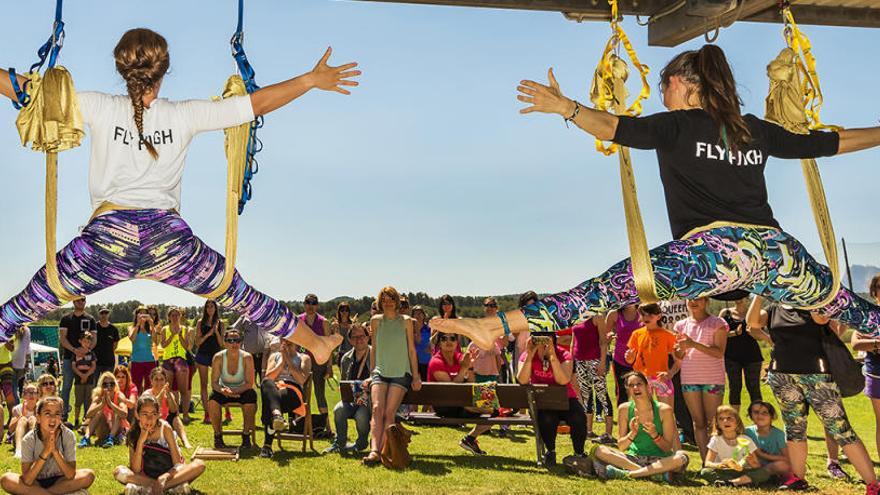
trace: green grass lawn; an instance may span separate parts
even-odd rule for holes
[[[299,444],[291,444],[271,460],[259,459],[257,449],[245,454],[239,462],[209,461],[207,471],[193,486],[203,494],[373,493],[433,493],[437,494],[476,493],[553,493],[655,494],[738,493],[766,493],[766,490],[716,489],[707,487],[694,476],[699,467],[699,456],[695,452],[686,481],[674,486],[642,481],[623,481],[603,482],[571,476],[561,466],[549,471],[535,465],[534,438],[529,428],[515,428],[511,437],[501,439],[494,433],[480,438],[481,446],[490,455],[477,458],[460,448],[457,443],[467,430],[451,428],[417,427],[410,448],[414,461],[410,468],[400,473],[380,467],[361,466],[360,457],[344,457],[298,451]],[[101,494],[120,494],[122,487],[112,477],[112,467],[128,461],[127,447],[119,446],[107,449],[92,447],[78,450],[78,466],[93,468],[98,475],[90,493]],[[809,422],[810,448],[808,480],[823,493],[838,494],[864,493],[864,485],[832,481],[825,471],[825,449],[821,426],[812,412]],[[873,414],[869,400],[861,395],[844,401],[850,418],[874,459],[877,455]],[[193,422],[188,428],[189,437],[195,446],[211,446],[212,433],[209,425]],[[21,469],[7,445],[0,452],[0,466],[5,471]],[[572,452],[569,438],[560,435],[557,448],[559,460]],[[338,400],[338,391],[328,389],[330,407]],[[319,452],[329,445],[329,441],[317,441],[315,445]],[[844,462],[844,469],[854,476],[852,467]],[[241,414],[235,414],[234,424],[241,424]],[[770,391],[764,386],[764,396],[772,398]],[[351,422],[349,435],[354,435],[354,426]],[[262,443],[262,432],[258,431],[258,442]],[[227,436],[227,444],[237,439]],[[202,417],[202,410],[197,410],[196,417]]]

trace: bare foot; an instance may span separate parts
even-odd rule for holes
[[[429,321],[429,325],[433,330],[445,333],[450,333],[462,335],[470,339],[476,345],[484,350],[489,350],[493,349],[498,338],[504,334],[503,327],[500,318],[495,317],[489,318],[471,318],[443,319],[436,317]]]
[[[311,353],[316,364],[324,364],[331,358],[333,350],[342,343],[343,337],[338,334],[327,336],[320,336],[315,334],[305,323],[303,318],[298,323],[293,333],[286,338],[290,342],[303,347]]]

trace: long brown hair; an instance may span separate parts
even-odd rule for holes
[[[134,111],[134,119],[138,132],[140,142],[144,144],[154,160],[158,158],[158,153],[151,140],[144,138],[143,117],[144,110],[143,97],[149,90],[155,88],[168,71],[170,64],[167,43],[164,37],[151,30],[143,28],[135,28],[124,33],[114,49],[114,54],[116,69],[125,81],[127,89]]]
[[[751,135],[740,109],[743,103],[737,91],[735,79],[722,49],[714,45],[706,44],[701,49],[682,52],[672,59],[661,72],[661,85],[668,85],[672,76],[678,76],[698,89],[702,108],[708,113],[719,129],[719,142],[734,151],[747,144],[751,139]]]

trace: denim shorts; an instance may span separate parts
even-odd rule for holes
[[[389,386],[398,386],[406,391],[410,390],[412,382],[412,375],[408,373],[401,377],[386,377],[374,372],[371,377],[371,385],[376,384],[385,384]]]

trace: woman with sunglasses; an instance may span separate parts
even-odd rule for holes
[[[38,388],[39,394],[39,398],[41,399],[48,396],[57,396],[57,379],[52,375],[47,373],[40,376],[37,381]]]
[[[91,445],[90,438],[93,433],[96,438],[96,443],[105,448],[111,447],[115,444],[121,444],[130,425],[128,421],[128,410],[123,401],[124,396],[118,388],[114,375],[108,372],[101,374],[92,395],[92,401],[84,421],[86,427],[79,444],[80,449]]]
[[[129,329],[128,336],[132,344],[132,348],[130,364],[130,369],[133,383],[138,390],[145,390],[149,385],[149,375],[153,369],[157,367],[158,363],[153,353],[153,348],[160,336],[146,306],[140,306],[135,310],[132,325]]]
[[[167,374],[160,368],[155,368],[150,375],[151,387],[144,391],[142,395],[149,395],[156,399],[160,406],[161,419],[167,422],[172,428],[186,449],[191,449],[192,447],[188,439],[184,423],[182,422],[179,414],[180,410],[180,405],[176,397],[173,393],[167,380]]]
[[[211,379],[212,393],[209,398],[208,409],[214,434],[214,448],[221,448],[226,447],[222,437],[221,420],[221,406],[231,403],[241,404],[244,413],[241,448],[252,448],[250,433],[254,430],[255,416],[257,405],[257,397],[254,389],[255,373],[254,362],[252,356],[241,348],[243,338],[239,329],[231,327],[226,329],[224,336],[225,349],[217,353],[213,358]]]
[[[413,337],[412,319],[398,313],[400,298],[398,291],[389,285],[379,291],[376,301],[382,312],[372,317],[370,321],[370,332],[373,338],[370,359],[372,374],[369,380],[372,407],[371,416],[371,452],[361,460],[367,465],[375,465],[381,461],[379,453],[382,448],[386,428],[394,422],[396,413],[406,392],[411,388],[417,391],[421,389],[421,378],[419,374]]]
[[[37,383],[27,383],[22,392],[22,401],[13,408],[12,415],[9,425],[9,429],[14,435],[14,444],[15,452],[14,457],[21,460],[21,443],[22,439],[27,432],[34,428],[37,421],[36,414],[36,407],[39,393]]]
[[[311,375],[312,361],[308,354],[298,352],[297,346],[287,340],[281,339],[279,351],[274,352],[268,357],[266,373],[260,387],[262,403],[262,412],[261,419],[264,426],[264,442],[260,452],[260,458],[271,458],[273,454],[271,447],[275,433],[287,431],[289,424],[284,418],[284,414],[292,414],[298,417],[304,416],[306,412],[304,405],[307,399],[303,395],[305,385]]]
[[[328,404],[326,396],[326,382],[333,377],[333,364],[331,360],[319,365],[313,355],[309,353],[312,360],[312,373],[314,397],[325,428],[321,438],[334,438],[328,417]],[[308,294],[304,300],[305,311],[297,317],[318,336],[327,336],[332,335],[332,327],[323,315],[318,312],[318,297],[314,294]]]
[[[435,336],[437,346],[440,350],[431,358],[425,380],[429,382],[452,383],[475,383],[474,360],[475,352],[468,352],[462,353],[458,347],[458,337],[454,334],[445,334],[439,331]],[[484,409],[473,407],[440,407],[434,406],[434,411],[439,417],[456,418],[473,418],[492,413],[492,409]],[[488,455],[480,448],[477,438],[491,429],[491,425],[475,425],[465,437],[460,440],[459,446],[470,453],[477,455]]]
[[[169,321],[162,334],[161,343],[163,350],[163,359],[162,368],[165,372],[167,381],[171,389],[171,393],[177,394],[177,403],[180,404],[184,422],[188,423],[189,404],[191,396],[190,385],[190,371],[187,363],[188,343],[191,336],[189,330],[182,321],[182,311],[176,307],[170,307],[167,313]]]
[[[167,493],[190,493],[188,484],[198,478],[206,469],[205,463],[198,458],[187,464],[177,444],[171,426],[160,417],[160,405],[152,395],[143,395],[136,405],[137,419],[127,437],[127,443],[129,447],[129,466],[117,466],[113,473],[116,480],[125,485],[125,494],[133,494],[150,493],[156,495]]]
[[[198,333],[195,344],[197,349],[195,357],[199,378],[201,403],[205,406],[208,402],[209,380],[209,371],[214,355],[223,349],[222,335],[225,329],[225,323],[221,320],[218,304],[213,300],[207,300],[204,305],[202,314],[196,326]],[[210,424],[210,419],[206,407],[203,423]]]
[[[62,420],[64,403],[59,397],[49,396],[39,400],[36,406],[36,426],[22,438],[21,459],[21,475],[9,471],[0,478],[0,487],[8,493],[19,495],[79,494],[85,492],[95,482],[95,472],[90,469],[77,469],[75,434],[65,426]]]

